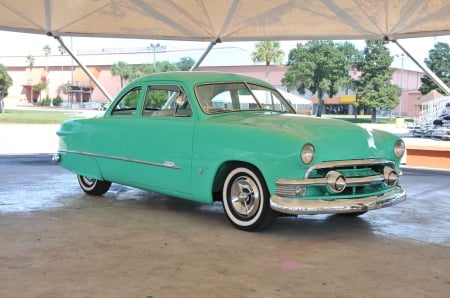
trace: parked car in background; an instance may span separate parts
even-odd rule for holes
[[[399,185],[400,162],[406,147],[398,136],[379,130],[369,130],[348,122],[298,115],[278,91],[265,81],[235,74],[210,72],[174,72],[150,75],[133,81],[120,92],[103,116],[97,118],[70,120],[63,123],[57,134],[59,138],[59,150],[55,158],[64,167],[75,173],[83,191],[91,195],[102,195],[107,192],[112,182],[208,204],[221,200],[226,215],[232,224],[239,229],[253,231],[266,228],[281,214],[296,216],[302,214],[345,214],[359,215],[371,210],[399,203],[406,198],[405,190]]]

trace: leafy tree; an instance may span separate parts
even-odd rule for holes
[[[450,85],[450,46],[446,43],[439,42],[435,44],[434,48],[429,51],[429,58],[425,58],[425,63],[432,72],[438,77],[448,86]],[[425,75],[421,79],[422,84],[419,90],[422,94],[426,94],[433,90],[436,90],[442,94],[445,94],[445,92],[439,88],[429,76]]]
[[[179,62],[176,63],[177,68],[182,71],[189,71],[195,63],[195,61],[193,58],[189,57],[182,57]]]
[[[41,94],[42,90],[44,90],[46,87],[45,83],[41,81],[37,84],[33,86],[32,87],[33,92],[39,92],[39,97],[37,98],[41,98]]]
[[[327,93],[330,98],[336,95],[340,88],[348,78],[349,67],[350,63],[347,59],[346,53],[347,45],[344,47],[331,41],[308,41],[305,45],[298,43],[296,48],[292,49],[289,54],[289,67],[281,82],[290,89],[296,89],[300,94],[304,94],[309,89],[313,94],[317,93],[318,99],[318,104],[316,116],[321,117],[323,106],[323,95]]]
[[[357,83],[356,105],[363,106],[371,110],[371,122],[376,123],[376,112],[378,108],[388,109],[392,109],[398,105],[399,101],[400,91],[399,87],[390,83],[394,70],[390,68],[393,58],[389,53],[388,49],[386,46],[387,42],[380,40],[366,40],[366,46],[363,52],[363,60],[359,67],[362,72],[361,78]]]
[[[265,71],[265,77],[268,82],[269,76],[270,66],[272,62],[278,65],[282,64],[282,60],[284,56],[284,52],[280,49],[280,42],[276,41],[262,41],[255,44],[256,51],[251,54],[253,61],[258,63],[260,62],[264,62],[266,66]]]
[[[124,81],[126,81],[132,76],[133,70],[131,66],[125,62],[121,61],[118,62],[113,64],[111,68],[111,74],[114,76],[120,76],[121,87],[122,89],[124,85]]]
[[[1,64],[0,65],[0,112],[4,114],[4,101],[3,103],[4,97],[8,96],[8,89],[12,86],[13,82],[12,78],[9,75],[5,66]]]
[[[130,80],[133,80],[138,78],[144,76],[157,72],[156,66],[152,64],[146,63],[139,65],[134,68],[132,74],[130,78]]]
[[[157,72],[167,72],[174,71],[178,70],[178,69],[177,65],[168,61],[158,61],[156,64],[156,68]]]
[[[129,79],[132,80],[136,79],[143,76],[149,75],[153,73],[162,72],[166,72],[178,70],[177,64],[175,63],[171,63],[167,61],[158,61],[154,64],[149,64],[147,63],[139,65],[134,68],[133,67],[132,73]]]
[[[357,49],[353,43],[347,42],[342,43],[344,44],[338,44],[337,49],[343,53],[346,58],[347,63],[349,71],[356,71],[363,58],[362,56],[362,52]],[[349,94],[350,89],[354,90],[355,86],[354,82],[350,76],[342,77],[342,86],[344,90],[345,94]]]

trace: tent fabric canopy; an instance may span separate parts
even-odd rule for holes
[[[210,42],[233,41],[288,40],[318,40],[385,39],[392,40],[405,38],[444,35],[450,34],[450,2],[446,0],[265,0],[174,0],[167,1],[155,0],[33,0],[0,0],[0,30],[45,34],[56,36],[86,36],[200,41]]]

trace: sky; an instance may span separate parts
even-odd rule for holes
[[[147,47],[153,44],[157,44],[164,45],[168,51],[199,49],[206,49],[209,43],[201,42],[174,41],[136,39],[123,39],[84,37],[63,37],[65,44],[72,49],[75,54],[79,50],[94,50],[92,49]],[[51,49],[51,55],[59,55],[58,47],[59,45],[58,41],[51,37],[44,35],[20,33],[14,32],[0,31],[0,56],[25,56],[32,55],[34,56],[43,55],[43,46],[48,45]],[[418,38],[401,40],[400,42],[411,55],[421,62],[426,58],[436,42],[441,42],[450,43],[450,36],[440,36],[436,37]],[[391,52],[396,58],[394,64],[403,62],[405,69],[409,68],[414,69],[414,64],[407,56],[402,59],[400,55],[402,52],[397,45],[390,43],[389,48]],[[252,53],[255,48],[255,42],[226,42],[217,45],[214,47],[227,47],[234,46],[242,48]],[[291,49],[295,47],[298,41],[281,41],[281,47],[287,55]],[[362,50],[365,46],[365,42],[361,40],[352,41],[358,49]]]

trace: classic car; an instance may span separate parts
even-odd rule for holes
[[[341,214],[360,215],[370,210],[393,205],[406,199],[406,192],[399,184],[400,162],[405,150],[404,142],[397,136],[386,131],[366,129],[346,121],[299,115],[275,88],[265,81],[236,74],[198,71],[161,73],[143,77],[132,82],[121,90],[102,117],[70,120],[63,123],[57,133],[59,137],[59,148],[55,158],[65,168],[75,173],[82,190],[89,195],[103,195],[108,191],[112,182],[141,189],[208,204],[221,200],[225,213],[232,225],[247,232],[265,229],[281,214],[294,216],[306,214]]]

